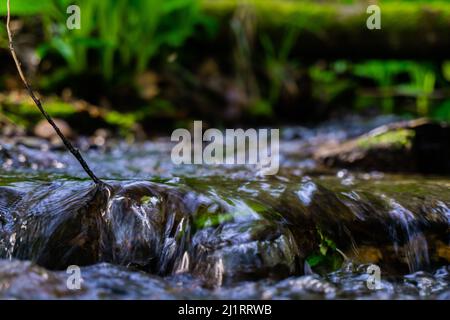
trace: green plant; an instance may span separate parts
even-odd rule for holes
[[[297,64],[295,61],[291,60],[289,56],[298,36],[298,30],[295,28],[290,28],[282,39],[281,43],[277,49],[269,36],[263,34],[260,39],[264,54],[265,54],[264,66],[269,80],[269,90],[268,101],[273,104],[278,101],[282,89],[285,83],[291,79],[289,70],[297,68]]]
[[[436,79],[434,72],[427,70],[425,70],[418,73],[415,78],[418,88],[420,88],[420,92],[417,101],[417,111],[420,116],[425,116],[429,114],[429,100],[431,95],[433,94],[435,85]]]
[[[338,76],[347,69],[347,63],[344,61],[337,61],[328,68],[321,63],[318,63],[311,66],[308,71],[312,82],[312,94],[314,98],[326,104],[332,104],[335,99],[352,85],[348,79]]]
[[[383,111],[387,113],[392,113],[394,105],[394,96],[399,95],[414,97],[416,100],[416,111],[419,116],[426,116],[430,114],[430,100],[435,90],[436,78],[436,73],[432,66],[426,63],[420,63],[412,61],[398,60],[391,60],[385,61],[371,60],[354,66],[354,74],[358,76],[371,79],[375,81],[381,94]],[[395,78],[401,74],[407,74],[410,80],[408,83],[396,83]]]
[[[99,60],[100,72],[105,79],[111,79],[114,75],[117,68],[133,69],[135,73],[142,72],[154,58],[165,50],[176,50],[192,35],[198,26],[202,26],[212,32],[215,26],[213,21],[202,14],[198,0],[104,0],[100,1],[78,0],[75,4],[79,6],[81,11],[81,29],[69,30],[66,26],[67,15],[66,10],[72,2],[68,0],[58,0],[24,1],[20,0],[13,8],[16,15],[40,13],[43,23],[47,41],[39,48],[38,52],[41,57],[56,53],[63,58],[67,66],[67,73],[77,74],[89,71],[93,65],[90,60],[92,56]]]
[[[392,113],[394,108],[393,91],[394,77],[400,73],[407,70],[407,66],[403,62],[393,61],[382,61],[373,60],[354,65],[354,74],[360,77],[371,79],[376,82],[382,98],[382,108],[385,113]]]
[[[409,62],[407,71],[411,80],[408,84],[399,86],[399,88],[402,92],[410,95],[415,97],[416,99],[417,114],[420,116],[426,116],[430,115],[430,99],[434,93],[436,81],[436,74],[432,66],[422,63]]]
[[[335,242],[323,234],[320,228],[317,228],[317,233],[319,240],[318,250],[308,256],[306,260],[310,267],[315,268],[321,271],[327,272],[336,270],[342,265],[343,259],[343,255],[341,251],[337,248]]]

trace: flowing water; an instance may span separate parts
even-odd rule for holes
[[[113,142],[83,151],[93,170],[107,182],[108,186],[96,187],[86,179],[78,164],[61,150],[43,151],[41,144],[30,138],[1,142],[0,157],[2,164],[0,186],[0,298],[131,299],[256,299],[333,299],[337,298],[410,299],[450,299],[450,258],[449,235],[450,213],[450,181],[449,177],[387,174],[379,172],[357,172],[321,168],[311,157],[312,150],[325,142],[340,141],[356,136],[393,119],[377,118],[368,122],[352,119],[342,123],[329,123],[313,128],[298,127],[282,129],[280,172],[274,176],[265,176],[254,166],[175,166],[170,159],[172,144],[167,137],[144,143]],[[83,282],[80,290],[68,290],[66,268],[71,265],[80,265]],[[374,268],[379,271],[379,281],[374,281]]]

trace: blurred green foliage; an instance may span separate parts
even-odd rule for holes
[[[286,31],[286,35],[282,38],[281,45],[277,48],[267,34],[262,34],[261,39],[262,48],[265,55],[265,66],[266,72],[270,81],[269,90],[268,101],[273,104],[279,99],[282,87],[284,82],[289,79],[289,69],[296,68],[298,64],[294,59],[288,59],[299,31],[296,28],[292,28]]]
[[[393,97],[396,95],[410,96],[416,99],[417,114],[421,116],[426,116],[430,114],[430,99],[434,92],[436,80],[436,71],[431,64],[424,63],[420,63],[412,61],[406,61],[402,60],[398,61],[393,60],[383,61],[376,60],[363,63],[356,64],[354,68],[355,75],[362,77],[371,79],[375,81],[382,97],[382,106],[385,113],[393,113],[394,103]],[[395,84],[396,77],[404,73],[408,79],[405,83]]]
[[[255,46],[238,59],[248,59],[252,63],[238,62],[251,67],[242,69],[227,65],[227,72],[253,72],[254,76],[241,78],[256,79],[256,97],[250,97],[247,112],[253,117],[272,118],[275,108],[286,101],[286,95],[293,91],[296,108],[312,108],[316,105],[336,106],[343,103],[346,108],[358,111],[378,109],[385,113],[399,113],[414,116],[428,116],[441,120],[450,121],[450,61],[373,60],[369,59],[355,61],[338,59],[304,61],[299,56],[299,37],[307,33],[332,44],[334,32],[339,30],[349,37],[355,37],[359,42],[367,15],[364,9],[370,1],[332,0],[325,1],[289,0],[98,0],[11,0],[12,13],[16,16],[33,19],[38,16],[42,26],[43,35],[37,51],[40,57],[52,62],[51,72],[40,79],[40,84],[49,88],[73,75],[96,74],[107,82],[111,80],[132,86],[136,76],[167,62],[170,56],[200,57],[195,46],[186,48],[187,39],[198,37],[197,42],[222,41],[219,37],[207,40],[198,35],[213,34],[220,28],[233,32],[232,16],[243,6],[251,5],[251,13],[256,17],[254,41],[241,40],[241,46]],[[450,30],[450,3],[446,1],[403,1],[388,0],[382,2],[382,26],[390,31],[387,42],[395,45],[399,41],[415,41],[410,39],[403,40],[405,32],[422,28],[440,33]],[[163,115],[176,115],[176,107],[165,97],[155,96],[148,105],[138,105],[133,110],[113,109],[105,113],[105,121],[124,133],[142,120]],[[73,3],[81,7],[81,30],[69,30],[66,26],[66,8]],[[52,115],[69,118],[75,111],[66,103],[56,102],[47,106]],[[21,106],[11,116],[19,121],[23,118],[32,119],[38,115]],[[216,62],[221,63],[221,54],[229,54],[230,52],[208,52]],[[1,1],[0,14],[5,15],[7,2]],[[246,37],[244,26],[234,38]],[[6,37],[0,37],[0,46],[6,47]],[[239,42],[231,42],[226,45],[239,46]],[[193,70],[189,77],[196,78]],[[0,26],[0,32],[4,33],[4,26]],[[302,100],[306,94],[308,103]]]
[[[42,117],[42,115],[31,100],[28,99],[23,101],[17,102],[6,100],[0,107],[0,113],[5,115],[16,124],[25,128],[32,128]],[[48,113],[57,118],[66,118],[74,115],[77,111],[74,105],[62,101],[56,98],[52,98],[45,101],[45,108]]]
[[[314,100],[322,105],[335,106],[339,99],[346,94],[346,108],[359,110],[376,107],[385,113],[400,113],[413,116],[427,116],[450,121],[449,113],[450,93],[449,89],[450,65],[447,61],[442,66],[440,61],[378,60],[373,59],[354,61],[345,60],[329,61],[303,61],[298,56],[309,45],[298,41],[306,34],[310,37],[302,38],[323,41],[326,45],[337,42],[334,38],[353,37],[355,43],[366,45],[365,38],[369,37],[365,25],[367,14],[365,9],[372,1],[330,0],[321,1],[295,0],[203,0],[205,11],[217,17],[225,24],[232,13],[245,7],[250,7],[258,29],[260,44],[258,53],[263,63],[256,67],[256,73],[265,75],[267,84],[263,87],[261,97],[252,108],[260,110],[259,115],[271,116],[270,107],[279,104],[284,90],[286,93],[293,82],[300,91],[304,90],[298,80],[303,76],[312,81],[308,87]],[[389,31],[384,35],[382,45],[396,47],[416,41],[426,41],[422,36],[427,33],[444,41],[450,29],[450,1],[423,1],[419,0],[405,1],[388,0],[378,3],[382,9],[382,28]],[[299,101],[297,108],[302,108],[303,102]],[[378,41],[375,35],[372,41]],[[257,56],[250,59],[258,60]],[[419,38],[412,40],[415,35]]]
[[[11,0],[11,15],[18,15],[22,16],[27,15],[33,15],[41,13],[48,12],[52,9],[52,2],[45,0],[40,1],[30,0],[21,0],[17,1]],[[3,0],[0,4],[0,15],[6,15],[7,2]]]
[[[203,14],[198,0],[103,0],[99,1],[85,0],[43,0],[37,1],[21,0],[11,2],[11,10],[14,15],[40,14],[43,22],[46,42],[39,47],[38,52],[41,58],[56,53],[62,57],[66,63],[68,72],[77,74],[90,71],[93,65],[89,58],[93,56],[98,59],[101,73],[107,79],[112,79],[116,69],[125,68],[135,74],[143,72],[155,56],[162,54],[164,50],[177,49],[194,33],[196,27],[202,26],[212,33],[215,27],[214,21]],[[78,5],[81,9],[81,29],[69,30],[66,26],[66,21],[68,17],[66,10],[69,5]],[[3,7],[0,12],[4,14]]]

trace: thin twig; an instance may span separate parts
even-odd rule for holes
[[[23,82],[28,93],[40,111],[53,128],[57,134],[61,139],[66,147],[73,155],[78,161],[81,165],[84,170],[89,176],[96,184],[101,184],[103,183],[91,170],[81,155],[78,149],[74,148],[70,142],[63,134],[55,123],[51,117],[44,109],[39,98],[35,95],[24,74],[21,67],[21,64],[16,54],[13,44],[13,40],[12,33],[10,29],[10,0],[7,0],[7,21],[6,25],[9,42],[9,48],[15,63],[17,70],[22,81]]]

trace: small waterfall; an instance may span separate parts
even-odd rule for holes
[[[393,220],[393,223],[400,225],[405,237],[404,246],[405,258],[408,264],[410,272],[427,269],[430,263],[428,253],[428,246],[427,241],[420,228],[414,214],[393,199],[387,199],[391,209],[389,213]],[[392,227],[392,238],[397,254],[398,252],[398,244],[399,236],[395,230],[395,226]]]

